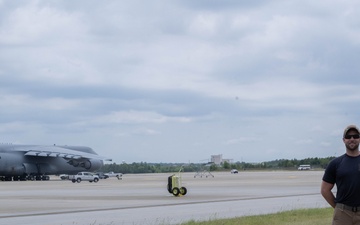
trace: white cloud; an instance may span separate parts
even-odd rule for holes
[[[40,47],[44,45],[48,45],[53,44],[55,40],[60,40],[65,38],[66,42],[79,35],[85,37],[86,28],[82,22],[81,24],[81,15],[68,12],[39,4],[40,1],[30,1],[20,7],[18,7],[11,11],[6,19],[2,23],[2,28],[0,32],[0,43],[8,45],[27,45]]]
[[[24,2],[0,1],[0,101],[2,105],[0,131],[2,137],[24,143],[73,142],[93,146],[97,151],[128,162],[133,161],[198,161],[213,154],[223,154],[223,157],[254,162],[283,158],[301,158],[332,155],[341,152],[342,147],[341,136],[343,127],[360,120],[358,113],[359,55],[359,3],[355,1],[334,1],[330,2],[296,1],[216,2],[190,1],[168,2],[160,0],[147,3],[137,1],[125,2],[107,1],[103,3],[82,1],[69,3],[36,0]],[[170,150],[179,154],[165,154]],[[258,153],[258,149],[265,149],[263,154]]]

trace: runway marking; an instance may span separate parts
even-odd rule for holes
[[[52,215],[71,214],[78,213],[97,212],[102,211],[125,210],[130,209],[151,208],[168,206],[191,205],[209,203],[228,202],[239,201],[254,200],[267,199],[276,198],[280,198],[297,197],[304,196],[319,195],[319,193],[309,193],[305,194],[286,195],[272,196],[259,197],[237,198],[233,199],[213,200],[204,201],[192,202],[186,202],[178,203],[178,202],[171,204],[170,203],[166,204],[148,205],[142,206],[138,206],[116,207],[109,208],[91,209],[76,210],[66,211],[51,212],[45,213],[34,213],[24,214],[10,215],[6,215],[0,216],[0,219],[8,218],[27,217],[32,217],[41,216]]]

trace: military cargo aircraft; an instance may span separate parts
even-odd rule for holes
[[[6,181],[29,180],[50,180],[49,175],[63,174],[75,174],[81,171],[94,171],[100,169],[103,165],[103,161],[111,161],[111,159],[107,159],[98,155],[94,150],[88,147],[80,146],[63,146],[51,145],[47,146],[41,145],[26,145],[4,144],[0,144],[0,180]]]

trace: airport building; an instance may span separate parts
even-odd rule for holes
[[[233,160],[231,159],[223,159],[223,158],[222,154],[218,154],[220,155],[211,155],[211,163],[214,163],[216,165],[220,165],[225,162],[232,163]]]

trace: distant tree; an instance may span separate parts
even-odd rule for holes
[[[202,164],[198,164],[190,163],[192,164],[176,163],[148,163],[144,162],[128,164],[125,163],[119,164],[114,163],[110,164],[105,164],[101,170],[101,171],[106,172],[112,171],[116,173],[166,173],[170,172],[172,173],[177,172],[181,169],[185,172],[194,172],[206,169],[212,171],[221,171],[233,169],[243,170],[258,169],[293,169],[297,168],[300,164],[308,164],[315,168],[325,168],[331,160],[336,157],[332,157],[320,158],[316,157],[314,158],[308,158],[299,160],[295,159],[279,159],[271,161],[259,163],[255,163],[238,162],[234,163],[224,162],[221,167],[211,163],[210,167],[206,167]]]
[[[230,163],[226,161],[223,163],[223,168],[226,169],[230,169]]]

